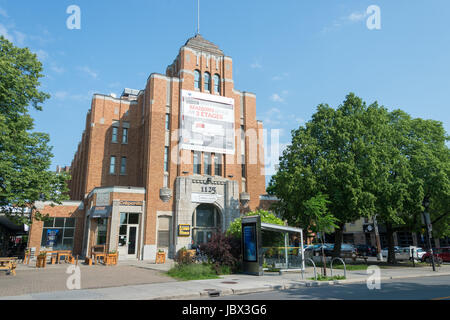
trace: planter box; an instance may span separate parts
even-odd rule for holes
[[[39,268],[45,268],[46,264],[46,261],[47,257],[45,256],[38,256],[36,260],[36,267]]]
[[[165,262],[166,255],[165,252],[158,252],[156,256],[156,264],[164,264]]]

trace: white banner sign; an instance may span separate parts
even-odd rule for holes
[[[221,196],[217,194],[213,194],[197,193],[192,193],[191,196],[191,201],[197,203],[213,203],[217,201]]]
[[[181,113],[180,147],[184,149],[215,153],[228,154],[235,154],[235,138],[234,125],[235,121],[234,106],[234,99],[225,97],[202,93],[194,91],[182,90]]]

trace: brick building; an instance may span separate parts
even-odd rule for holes
[[[109,251],[118,250],[120,259],[133,259],[154,260],[157,250],[165,250],[171,257],[180,248],[208,241],[213,232],[226,230],[230,222],[240,216],[241,212],[266,207],[262,122],[256,120],[256,95],[234,89],[232,58],[224,54],[218,47],[198,34],[190,39],[181,47],[175,60],[167,67],[165,75],[154,73],[149,76],[143,90],[125,89],[120,98],[109,95],[95,94],[86,117],[86,126],[70,168],[72,179],[69,183],[71,201],[53,207],[48,203],[38,203],[40,210],[54,218],[47,222],[36,222],[31,226],[29,247],[35,247],[37,252],[43,248],[72,248],[75,254],[88,255],[93,245],[105,244]]]

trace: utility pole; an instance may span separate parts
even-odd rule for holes
[[[377,221],[376,217],[376,213],[373,217],[374,230],[375,234],[377,249],[377,260],[379,261],[383,261],[383,259],[381,251],[381,246],[379,234]]]
[[[428,212],[429,202],[430,201],[426,198],[423,203],[423,205],[425,209],[423,213],[423,220],[426,226],[427,236],[427,241],[431,258],[433,271],[437,271],[436,270],[433,251],[431,242],[432,234],[432,226],[430,216]]]

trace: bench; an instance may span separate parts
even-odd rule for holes
[[[18,258],[16,257],[10,257],[6,258],[0,258],[0,270],[5,270],[9,276],[9,274],[11,274],[15,276],[16,275],[15,268],[16,270],[16,265]]]

